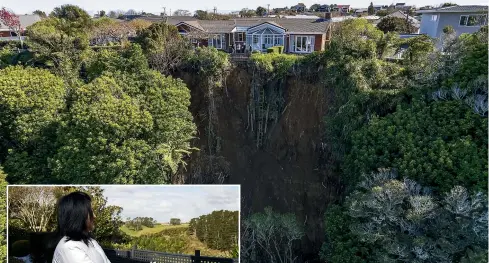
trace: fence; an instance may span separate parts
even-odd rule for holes
[[[170,253],[141,250],[131,249],[133,250],[126,250],[104,249],[105,252],[111,263],[239,263],[238,259],[224,258],[214,257],[200,256],[200,251],[196,250],[194,255],[174,254]]]

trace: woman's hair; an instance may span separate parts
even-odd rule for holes
[[[93,220],[94,218],[93,211],[91,207],[91,199],[88,194],[81,192],[74,192],[64,196],[59,200],[58,207],[58,223],[57,234],[61,237],[66,236],[67,240],[82,241],[87,245],[91,237],[88,227],[88,220]]]

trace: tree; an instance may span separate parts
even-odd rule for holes
[[[453,6],[457,6],[457,4],[449,2],[447,2],[440,5],[441,8]]]
[[[65,99],[66,89],[61,79],[53,75],[46,70],[33,68],[23,68],[19,65],[0,70],[0,114],[3,120],[0,130],[0,161],[9,175],[8,180],[12,183],[43,182],[48,173],[47,161],[53,150],[52,145],[56,136],[55,128],[60,120],[60,113],[65,106]]]
[[[385,17],[381,19],[379,23],[378,22],[377,27],[385,33],[390,32],[405,33],[409,33],[414,32],[415,28],[414,27],[410,22],[403,18],[388,16],[390,17]]]
[[[347,159],[349,169],[347,174],[355,174],[368,173],[380,167],[393,167],[398,169],[400,176],[419,181],[426,185],[430,185],[435,189],[442,192],[448,191],[456,185],[461,185],[472,191],[486,191],[487,169],[487,158],[484,157],[487,152],[487,118],[480,116],[458,96],[457,90],[442,92],[442,96],[446,99],[439,99],[438,93],[434,93],[436,100],[429,103],[416,102],[409,108],[400,108],[393,114],[380,119],[375,118],[366,126],[353,136],[353,148]],[[465,93],[465,96],[469,97],[471,93]]]
[[[129,9],[125,14],[126,15],[136,15],[139,13],[137,11],[133,9]]]
[[[0,11],[0,22],[7,26],[9,28],[10,32],[10,36],[12,36],[12,30],[15,34],[15,35],[19,37],[19,41],[21,42],[21,46],[23,49],[23,41],[21,35],[24,29],[21,26],[19,18],[13,11],[10,11],[3,7]]]
[[[194,16],[196,18],[202,20],[209,20],[210,16],[207,11],[200,10],[196,10]]]
[[[487,206],[486,197],[480,193],[470,194],[465,188],[457,186],[441,196],[432,196],[427,189],[408,179],[401,181],[397,180],[394,173],[385,170],[365,177],[357,190],[348,197],[346,204],[349,216],[354,220],[350,227],[353,234],[362,242],[375,245],[377,249],[373,251],[374,258],[387,262],[395,260],[426,262],[446,262],[446,260],[460,261],[468,249],[487,248]]]
[[[37,60],[44,63],[48,67],[50,66],[54,72],[72,86],[76,82],[83,57],[88,49],[88,36],[89,30],[84,27],[79,29],[79,23],[62,18],[62,19],[51,17],[51,18],[40,21],[28,27],[27,41]],[[71,27],[74,22],[75,26]]]
[[[78,32],[83,31],[92,26],[92,20],[90,16],[86,11],[75,5],[67,4],[54,8],[50,15],[50,16],[57,19],[61,20],[61,25],[63,25],[63,31],[70,35],[71,32],[75,33]]]
[[[31,14],[37,15],[42,19],[48,18],[47,17],[47,16],[45,12],[40,10],[36,10]]]
[[[256,12],[255,10],[256,15],[261,17],[265,15],[267,12],[267,10],[263,7],[259,6],[258,8],[257,6]]]
[[[105,17],[106,16],[106,12],[104,10],[100,10],[102,11],[99,11],[99,17]]]
[[[294,215],[289,213],[285,214],[280,214],[267,207],[264,212],[252,214],[248,219],[244,221],[242,229],[241,246],[241,259],[245,262],[283,262],[291,263],[296,261],[298,255],[293,246],[303,237],[304,233],[299,223]]]
[[[112,10],[108,12],[110,13],[107,15],[111,18],[118,18],[118,14],[119,15],[116,11]]]
[[[17,187],[11,187],[9,193],[9,215],[10,219],[19,219],[24,229],[33,232],[44,232],[49,230],[49,226],[50,220],[54,215],[56,203],[56,199],[53,193],[53,187],[23,187],[19,186]]]
[[[6,194],[7,188],[6,175],[3,171],[2,167],[0,165],[0,227],[1,225],[0,232],[0,254],[1,262],[5,263],[6,262],[7,254],[6,233],[7,225],[7,219],[6,215],[7,205]]]
[[[378,11],[377,11],[375,15],[379,16],[380,17],[384,17],[388,15],[390,13],[386,10],[380,10]]]
[[[244,8],[239,12],[240,17],[247,17],[245,18],[253,17],[255,15],[255,11],[253,10],[248,9]]]
[[[175,26],[164,23],[155,23],[148,27],[138,32],[138,35],[136,41],[142,48],[146,54],[155,53],[159,52],[164,50],[166,43],[172,39],[180,37],[178,30]]]
[[[319,4],[314,4],[310,6],[309,10],[313,12],[317,12],[321,5]]]
[[[190,95],[188,89],[182,81],[164,76],[150,69],[139,45],[131,45],[121,51],[107,51],[91,60],[87,66],[87,84],[74,91],[72,103],[63,125],[58,132],[58,152],[51,160],[54,176],[63,181],[79,182],[134,183],[169,183],[182,161],[183,156],[192,150],[189,142],[193,138],[195,130],[191,114],[188,110]]]
[[[192,14],[187,10],[177,9],[179,10],[174,11],[173,16],[191,16]]]
[[[368,15],[374,15],[375,13],[375,9],[372,2],[371,2],[368,8]]]
[[[177,218],[171,218],[170,220],[170,224],[173,225],[179,225],[181,224],[181,220]]]

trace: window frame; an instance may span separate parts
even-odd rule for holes
[[[208,46],[209,46],[213,47],[217,49],[223,49],[223,42],[224,38],[222,34],[213,34],[210,38],[209,36]],[[216,41],[216,45],[214,45],[214,41]]]
[[[481,27],[487,25],[487,14],[463,14],[465,15],[460,15],[459,24],[460,27]],[[481,20],[479,20],[479,23],[474,25],[468,25],[469,20],[471,16],[476,17],[484,17],[481,24]],[[465,24],[461,24],[462,20],[465,16]]]
[[[259,35],[253,35],[252,44],[259,44]]]
[[[292,50],[296,53],[311,53],[314,51],[313,42],[313,36],[297,35],[295,36],[294,37],[294,43],[293,41],[294,46],[294,50]],[[299,45],[298,39],[301,39],[300,44],[299,46],[298,43]],[[298,49],[299,47],[300,46],[301,50]],[[305,48],[305,50],[303,50],[301,49]]]
[[[431,20],[429,21],[438,21],[438,15],[436,14],[432,15],[431,16]]]

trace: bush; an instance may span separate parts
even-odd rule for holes
[[[16,257],[22,257],[26,256],[30,254],[30,244],[28,240],[18,240],[12,244],[12,248],[11,251],[12,255]]]
[[[369,173],[380,167],[390,167],[398,169],[399,176],[413,179],[443,192],[448,191],[458,184],[472,191],[480,191],[487,192],[487,150],[488,146],[487,133],[487,118],[478,115],[462,101],[439,101],[426,104],[422,102],[415,102],[412,107],[405,109],[400,108],[394,113],[383,118],[374,118],[369,124],[353,135],[353,147],[346,160],[347,166],[347,174],[351,175]]]

